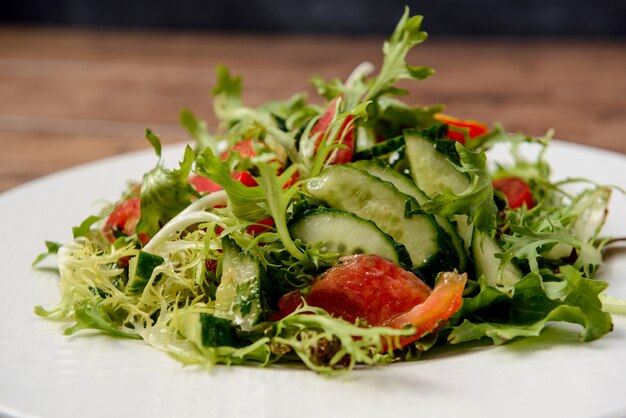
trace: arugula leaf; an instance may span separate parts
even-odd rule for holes
[[[231,208],[236,216],[250,220],[257,220],[262,216],[265,211],[259,204],[265,197],[261,187],[248,187],[231,177],[231,171],[228,165],[213,153],[210,148],[205,148],[198,156],[196,160],[194,171],[199,174],[210,179],[221,186],[227,194],[231,204]]]
[[[330,101],[336,97],[344,93],[347,89],[339,79],[332,79],[331,81],[327,82],[318,75],[312,77],[309,81],[315,88],[318,94],[323,97],[327,100]]]
[[[423,18],[422,16],[411,16],[407,6],[403,14],[390,38],[383,44],[383,61],[380,72],[376,77],[366,80],[364,74],[359,74],[355,77],[350,77],[350,81],[344,85],[337,78],[325,83],[319,76],[313,78],[311,82],[319,94],[329,100],[341,95],[345,98],[347,108],[352,108],[360,102],[372,101],[374,105],[370,111],[372,117],[377,107],[379,98],[384,95],[405,95],[406,91],[395,86],[400,79],[410,79],[421,80],[435,73],[432,68],[423,66],[412,66],[406,63],[406,56],[411,49],[427,39],[427,33],[420,29]]]
[[[103,331],[112,336],[116,337],[137,339],[141,339],[141,336],[120,330],[114,320],[111,319],[106,311],[105,312],[103,301],[91,302],[93,301],[85,301],[74,307],[74,316],[77,323],[64,331],[64,335],[71,335],[81,330],[90,329]]]
[[[35,259],[32,264],[32,267],[35,267],[40,263],[46,258],[51,255],[53,255],[57,254],[59,249],[61,248],[62,244],[57,242],[51,241],[47,241],[46,239],[45,244],[47,251],[39,254],[38,255]]]
[[[145,134],[145,138],[149,141],[153,148],[156,154],[159,159],[161,158],[161,143],[159,138],[152,130],[148,129],[146,129]]]
[[[276,168],[268,163],[260,163],[259,168],[261,175],[259,179],[259,184],[265,195],[270,214],[274,220],[275,226],[285,248],[293,257],[299,261],[304,261],[306,257],[302,251],[300,251],[294,243],[288,231],[286,215],[289,206],[294,195],[299,189],[292,187],[285,190],[282,187],[293,173],[293,166],[278,176]]]
[[[215,154],[219,153],[219,140],[215,137],[209,134],[208,128],[206,122],[197,118],[189,109],[183,109],[180,113],[180,124],[186,129],[189,134],[195,141],[197,150],[201,150],[207,147],[211,148]]]
[[[137,233],[145,233],[152,236],[166,223],[189,205],[192,199],[198,197],[198,194],[188,181],[188,177],[194,160],[194,152],[188,145],[185,150],[184,158],[179,169],[171,170],[164,168],[161,163],[143,176],[140,195],[141,203],[141,216],[136,228]]]
[[[84,237],[91,237],[90,231],[91,233],[91,226],[102,219],[102,216],[91,215],[84,220],[80,225],[72,228],[73,238]]]
[[[423,42],[427,37],[426,32],[420,30],[423,16],[415,16],[409,17],[409,9],[407,6],[403,15],[389,40],[384,43],[383,48],[384,57],[382,67],[380,73],[374,80],[363,100],[373,100],[381,95],[389,93],[396,94],[403,92],[393,86],[400,79],[408,78],[421,80],[435,73],[432,68],[420,66],[411,66],[406,63],[406,57],[409,51],[416,45]]]
[[[220,65],[216,67],[217,81],[211,93],[214,97],[214,112],[219,119],[226,123],[241,119],[243,115],[249,112],[250,110],[242,106],[241,94],[242,88],[242,76],[231,76],[229,69],[225,66]]]

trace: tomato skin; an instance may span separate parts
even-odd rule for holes
[[[456,312],[459,310],[462,305],[463,301],[462,297],[467,279],[467,273],[460,274],[452,272],[441,273],[433,290],[429,297],[421,304],[417,305],[410,310],[385,322],[383,325],[395,328],[402,328],[407,325],[412,325],[415,329],[415,333],[410,336],[400,337],[397,348],[404,346],[418,340],[425,335],[435,331]]]
[[[529,184],[520,178],[511,176],[512,177],[504,177],[492,181],[493,188],[499,190],[506,196],[509,208],[514,209],[521,207],[525,204],[528,209],[532,209],[535,205]]]
[[[354,127],[352,115],[350,115],[344,121],[339,131],[338,140],[348,148],[337,149],[334,156],[330,155],[330,164],[342,164],[351,162],[353,156],[355,143],[354,138]],[[330,125],[335,114],[337,97],[328,104],[328,105],[325,111],[317,122],[313,127],[311,131],[311,136],[319,134],[316,141],[316,151],[319,146],[327,129]]]
[[[193,175],[189,177],[189,182],[198,192],[203,193],[212,193],[217,191],[222,190],[222,187],[218,184],[207,178],[199,175]]]
[[[359,318],[374,326],[381,325],[389,319],[407,311],[414,306],[423,302],[430,294],[430,289],[425,283],[412,273],[402,269],[394,263],[380,256],[360,254],[341,258],[338,264],[330,268],[314,281],[305,299],[309,305],[323,308],[332,315],[353,322]],[[284,295],[279,301],[280,316],[285,316],[295,310],[301,302],[301,292],[295,291]]]
[[[323,308],[332,315],[354,323],[358,319],[365,320],[370,326],[385,326],[400,329],[409,325],[415,328],[415,334],[399,338],[397,345],[388,348],[396,349],[411,343],[429,333],[434,332],[461,307],[463,292],[468,275],[446,272],[441,274],[435,287],[432,291],[425,283],[412,273],[402,269],[390,261],[378,256],[361,254],[341,258],[339,263],[325,272],[312,284],[310,292],[304,298],[309,305]],[[302,294],[298,291],[293,291],[283,295],[279,301],[279,312],[269,319],[273,320],[281,319],[297,309],[302,303]]]
[[[412,273],[402,269],[392,262],[382,257],[370,255],[355,255],[342,258],[339,263],[322,274],[319,279],[315,281],[305,299],[310,305],[320,307],[332,314],[353,323],[358,318],[365,320],[369,325],[380,325],[390,318],[408,310],[414,306],[423,302],[430,295],[430,289],[425,283]]]
[[[116,238],[115,232],[119,232],[126,236],[132,236],[135,232],[136,227],[140,219],[140,197],[132,197],[123,201],[116,206],[108,217],[104,227],[105,236],[110,242],[114,242]],[[149,239],[148,235],[144,233],[138,234],[138,238],[142,244],[147,243]]]
[[[463,120],[444,114],[439,113],[434,116],[434,118],[441,122],[451,126],[468,129],[468,134],[471,139],[489,132],[489,128],[481,122],[470,120]],[[465,143],[465,135],[460,132],[450,130],[448,133],[448,138],[463,144]]]
[[[257,221],[255,224],[248,226],[247,231],[250,235],[255,236],[268,231],[269,229],[274,226],[274,222],[272,218],[267,218]]]
[[[254,149],[253,143],[253,139],[245,139],[235,144],[228,150],[221,154],[221,159],[225,161],[230,153],[235,151],[239,153],[242,158],[253,158],[257,155]]]

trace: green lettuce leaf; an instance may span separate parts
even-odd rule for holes
[[[462,308],[455,316],[453,322],[459,324],[453,328],[447,340],[453,344],[486,338],[491,338],[496,345],[522,337],[538,336],[549,322],[558,321],[578,324],[584,327],[580,337],[583,341],[590,341],[599,338],[612,330],[612,321],[610,315],[603,311],[599,295],[608,285],[604,282],[587,279],[582,273],[570,266],[562,266],[560,273],[548,280],[543,279],[541,275],[534,273],[529,274],[514,286],[510,295],[481,282],[481,291],[477,296],[465,299]]]
[[[166,223],[191,203],[192,199],[197,198],[198,194],[188,181],[188,177],[195,158],[193,151],[188,145],[179,169],[171,170],[164,168],[160,162],[155,168],[144,175],[142,181],[140,194],[141,202],[141,217],[136,228],[137,233],[145,233],[152,236]]]
[[[72,228],[73,238],[84,237],[91,237],[91,226],[102,219],[102,216],[91,215],[84,220],[80,225]]]
[[[258,220],[266,211],[258,204],[265,199],[263,191],[260,187],[248,187],[231,177],[231,170],[227,163],[223,161],[217,156],[213,152],[210,148],[206,148],[197,156],[194,170],[196,173],[208,178],[221,186],[227,194],[230,202],[232,211],[239,217],[250,220]]]
[[[32,267],[35,267],[41,263],[45,259],[49,256],[57,254],[62,245],[61,243],[45,240],[45,244],[47,251],[39,254],[32,263]]]
[[[115,320],[111,319],[109,315],[105,310],[103,301],[84,301],[74,307],[74,316],[77,323],[64,331],[64,335],[71,335],[81,330],[89,329],[102,331],[114,337],[124,338],[141,339],[141,336],[133,334],[120,330]]]
[[[205,121],[198,119],[189,109],[183,109],[180,113],[179,119],[181,124],[195,141],[197,150],[201,150],[207,147],[211,148],[215,153],[219,153],[219,139],[209,133],[207,124]]]

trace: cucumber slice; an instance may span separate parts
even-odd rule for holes
[[[424,192],[427,196],[431,197],[438,193],[449,191],[455,194],[459,194],[466,190],[470,184],[470,180],[467,175],[457,170],[451,160],[449,150],[445,150],[437,146],[437,141],[426,138],[416,131],[408,131],[405,135],[405,144],[411,172],[414,181],[418,188]]]
[[[488,284],[494,287],[508,287],[512,286],[523,278],[523,274],[517,266],[510,262],[506,264],[501,272],[501,276],[497,275],[501,264],[501,259],[497,258],[496,254],[504,252],[495,239],[488,235],[484,234],[474,227],[472,241],[472,254],[474,259],[476,271],[476,277],[484,276]]]
[[[321,250],[325,252],[335,252],[342,256],[356,254],[374,254],[388,259],[404,267],[411,268],[411,260],[404,246],[395,242],[391,237],[379,229],[374,222],[360,218],[352,213],[336,209],[324,208],[318,208],[307,211],[289,224],[289,230],[292,237],[297,238],[308,244],[323,242]]]
[[[126,287],[125,292],[126,294],[131,295],[142,292],[152,276],[154,269],[164,263],[164,258],[141,250],[137,256],[129,261],[129,282]],[[160,279],[160,275],[155,278],[155,283]]]
[[[411,179],[395,170],[391,167],[376,160],[362,160],[351,164],[356,167],[365,171],[374,176],[391,183],[401,192],[414,198],[420,205],[429,199],[424,192],[419,189]],[[458,256],[458,267],[459,271],[464,272],[467,267],[467,258],[465,248],[457,230],[447,218],[439,216],[435,216],[435,220],[448,235],[452,245]]]
[[[378,157],[389,154],[399,149],[404,146],[404,137],[400,136],[398,137],[390,138],[385,141],[372,146],[372,147],[356,152],[354,158],[356,160],[368,160],[375,157]]]
[[[182,312],[177,319],[180,331],[183,336],[194,343],[199,347],[209,347],[236,346],[236,332],[228,320],[203,312]]]
[[[407,205],[417,207],[415,199],[401,192],[392,184],[349,165],[335,165],[321,173],[318,177],[309,180],[305,187],[309,194],[331,207],[350,212],[364,219],[371,220],[383,231],[391,236],[395,241],[404,245],[409,253],[414,268],[419,270],[436,262],[446,264],[440,271],[458,264],[454,251],[445,245],[445,236],[432,216],[427,214],[406,214]]]
[[[262,313],[261,292],[261,267],[259,261],[252,255],[241,250],[232,238],[225,236],[222,240],[223,259],[221,281],[216,290],[215,307],[215,316],[226,319],[244,331],[248,331],[259,322]]]
[[[393,169],[393,168],[377,160],[362,160],[349,164],[385,181],[392,183],[399,191],[415,198],[420,205],[429,199],[427,195],[417,188],[411,179]]]

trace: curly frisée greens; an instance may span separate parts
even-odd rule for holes
[[[186,148],[178,167],[170,170],[162,160],[159,136],[148,129],[146,136],[158,156],[155,167],[121,194],[121,199],[73,228],[74,240],[64,244],[47,242],[48,251],[34,262],[56,253],[62,298],[56,309],[35,308],[37,315],[70,323],[66,335],[93,329],[115,337],[140,339],[187,365],[302,363],[314,371],[323,372],[415,359],[433,346],[485,339],[497,344],[540,334],[547,324],[556,321],[579,324],[583,341],[596,340],[612,330],[611,316],[603,310],[600,296],[608,284],[594,279],[606,241],[600,238],[612,189],[579,179],[550,182],[550,168],[543,155],[551,137],[535,138],[444,115],[442,106],[413,107],[398,99],[407,92],[396,86],[400,79],[423,80],[435,71],[406,63],[408,51],[426,39],[419,16],[410,17],[407,9],[384,47],[381,71],[375,75],[370,65],[360,65],[346,81],[313,79],[313,84],[326,103],[321,107],[302,95],[252,108],[241,102],[242,79],[218,67],[213,108],[221,124],[212,131],[188,109],[181,112],[181,122],[196,143]],[[487,159],[489,149],[503,143],[510,145],[510,163],[496,164]],[[525,146],[539,150],[532,158],[521,151]]]

